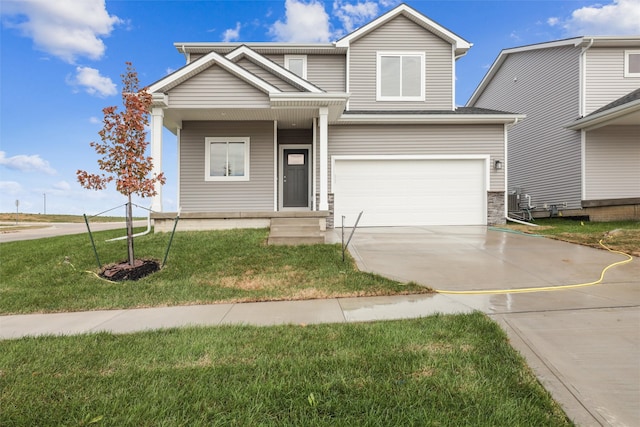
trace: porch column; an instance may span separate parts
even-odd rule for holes
[[[157,107],[153,107],[151,113],[151,155],[153,162],[153,166],[152,175],[159,175],[162,171],[162,139],[163,127],[164,109]],[[151,209],[156,212],[162,212],[162,186],[159,182],[155,182],[155,190],[157,194],[153,197],[152,202]]]
[[[328,202],[328,107],[319,107],[319,114],[319,174],[320,181],[319,194],[319,210],[325,211],[329,209]]]

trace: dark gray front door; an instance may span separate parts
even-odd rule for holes
[[[309,207],[309,149],[283,149],[283,207]]]

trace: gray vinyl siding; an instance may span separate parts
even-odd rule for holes
[[[453,105],[453,56],[451,44],[419,26],[403,16],[399,16],[384,25],[352,43],[350,50],[349,90],[351,94],[349,106],[350,110],[409,110],[414,109],[451,110]],[[396,51],[416,51],[425,53],[425,102],[404,102],[376,101],[376,71],[377,55],[379,51],[391,52]]]
[[[169,91],[169,101],[172,108],[271,108],[268,95],[217,66],[215,64]]]
[[[449,155],[454,156],[477,155],[490,155],[492,161],[497,160],[504,161],[504,125],[499,125],[352,125],[348,126],[329,126],[329,158],[338,155]],[[492,191],[504,191],[504,172],[492,170],[490,175]],[[330,181],[331,171],[328,172]]]
[[[586,115],[623,96],[639,88],[640,86],[640,77],[624,77],[624,62],[625,50],[632,50],[621,48],[592,48],[587,51],[586,80]],[[640,45],[636,48],[640,49]]]
[[[586,189],[585,200],[594,200],[624,198],[640,198],[640,125],[638,126],[612,126],[598,129],[587,133],[585,148],[585,167]]]
[[[572,47],[558,47],[510,54],[474,106],[527,114],[525,119],[508,130],[508,190],[520,189],[532,197],[532,203],[542,208],[544,204],[558,204],[567,203],[567,208],[580,208],[582,191],[581,178],[581,141],[580,132],[564,129],[567,125],[579,117],[579,50]]]
[[[180,201],[183,212],[265,211],[274,211],[274,163],[273,122],[184,122],[180,137]],[[250,180],[233,182],[205,181],[205,137],[250,137]]]
[[[248,71],[265,81],[276,87],[284,92],[300,92],[300,90],[278,77],[267,71],[263,68],[256,64],[246,59],[242,59],[236,63]]]
[[[307,80],[327,92],[346,92],[346,56],[341,54],[331,55],[321,55],[307,54]],[[264,56],[284,68],[284,55],[269,54]]]
[[[307,55],[307,79],[315,85],[327,92],[337,92],[344,93],[346,90],[346,55]]]

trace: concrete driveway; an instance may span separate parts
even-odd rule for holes
[[[514,347],[520,351],[543,384],[563,407],[571,419],[579,425],[638,426],[640,421],[640,262],[637,258],[630,263],[612,268],[606,274],[602,284],[571,289],[511,294],[485,294],[445,295],[454,301],[487,313],[503,327]],[[362,228],[355,232],[350,249],[361,269],[405,282],[412,281],[440,290],[479,291],[536,287],[546,288],[597,281],[604,267],[627,258],[619,254],[557,241],[480,227],[403,227],[399,228]],[[338,229],[333,237],[339,242]]]

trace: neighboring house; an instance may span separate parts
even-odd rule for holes
[[[364,211],[360,226],[425,225],[480,225],[505,223],[505,183],[504,168],[507,127],[525,116],[477,108],[455,107],[455,62],[467,53],[471,44],[408,6],[403,4],[336,42],[323,44],[267,43],[176,43],[177,50],[187,57],[187,65],[148,87],[153,96],[151,147],[157,170],[161,170],[162,126],[178,136],[178,199],[182,228],[249,227],[269,226],[271,218],[294,216],[316,217],[328,226],[354,223],[359,212]],[[155,214],[156,229],[166,230],[174,213]],[[162,211],[161,196],[154,199],[153,210]]]
[[[510,129],[508,151],[508,191],[521,194],[521,202],[532,206],[533,216],[588,216],[593,220],[640,219],[640,36],[603,37],[581,37],[503,50],[468,102],[467,106],[490,108],[500,107],[526,114],[527,118]]]

